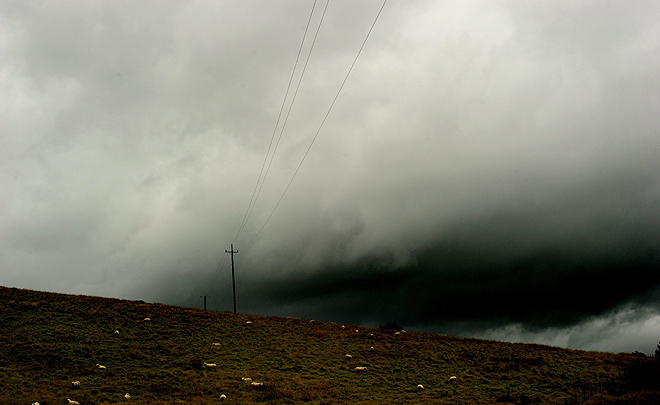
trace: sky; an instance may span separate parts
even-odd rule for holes
[[[234,249],[237,312],[297,317],[370,326],[394,322],[412,330],[603,351],[653,353],[660,338],[660,24],[660,2],[416,0],[317,1],[18,1],[0,1],[0,285],[71,294],[83,294],[198,307],[207,295],[209,310],[233,311],[230,248]]]

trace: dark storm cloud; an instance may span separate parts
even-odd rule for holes
[[[624,185],[614,193],[607,190],[594,190],[590,193],[574,195],[574,199],[560,199],[523,210],[495,212],[474,220],[455,223],[427,246],[412,251],[405,264],[398,266],[393,256],[372,256],[348,265],[324,268],[314,272],[293,271],[283,277],[262,282],[254,281],[256,291],[247,290],[244,294],[257,296],[262,303],[265,296],[271,300],[259,310],[295,303],[322,313],[328,319],[341,318],[347,321],[375,323],[398,318],[412,325],[447,323],[460,321],[521,322],[529,326],[572,325],[626,303],[648,304],[660,282],[660,242],[657,194],[650,200],[621,198],[621,188],[633,187],[640,196],[648,184]]]

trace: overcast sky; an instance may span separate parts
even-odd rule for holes
[[[199,307],[201,295],[209,295],[210,309],[232,311],[231,278],[228,250],[234,243],[238,312],[302,317],[373,326],[393,321],[411,329],[592,350],[653,352],[660,338],[660,3],[656,1],[434,1],[389,0],[381,11],[382,1],[289,1],[0,1],[0,285],[58,292],[116,297]]]

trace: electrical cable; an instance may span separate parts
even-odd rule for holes
[[[234,243],[238,239],[244,229],[255,206],[269,170],[284,129],[290,113],[307,66],[319,30],[327,9],[329,1],[327,2],[324,10],[311,47],[304,66],[302,74],[299,80],[291,103],[288,111],[277,142],[271,156],[270,162],[264,174],[264,169],[268,160],[273,143],[287,100],[304,45],[317,2],[317,0],[315,0],[309,15],[307,23],[290,78],[287,87],[278,116],[263,163],[244,217],[237,233],[234,239]],[[214,284],[222,268],[226,261],[227,256],[225,254],[209,285],[209,291],[213,290]]]
[[[273,143],[286,102],[302,51],[307,34],[317,1],[315,0],[313,4],[298,52],[292,72],[278,116],[263,163],[249,203],[245,215],[237,233],[233,240],[236,241],[244,229],[251,214],[261,189],[265,180],[264,170]],[[258,186],[261,182],[261,187]]]
[[[269,221],[280,204],[300,169],[327,119],[351,73],[378,19],[381,14],[384,7],[388,0],[384,0],[382,5],[363,42],[347,73],[329,108],[304,155],[293,175],[272,211],[260,229],[246,245],[244,249],[247,249],[261,232]]]
[[[323,21],[329,4],[329,0],[327,0],[326,5],[322,14],[313,40],[299,79],[283,124],[280,130],[280,133],[268,166],[255,200],[256,205],[256,199],[260,194],[271,166],[283,133],[287,123],[298,93],[310,58]],[[254,209],[254,204],[251,208]]]

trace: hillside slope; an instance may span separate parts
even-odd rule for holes
[[[42,405],[67,404],[67,397],[83,405],[102,404],[216,404],[225,394],[229,404],[328,404],[359,403],[456,404],[534,403],[553,404],[584,403],[658,403],[656,362],[636,355],[577,351],[532,344],[515,344],[413,332],[397,334],[393,331],[296,319],[234,314],[107,298],[59,294],[0,287],[0,404],[27,404],[37,401]],[[256,388],[244,381],[244,376],[264,384]],[[204,367],[203,362],[216,363],[218,367]],[[80,388],[72,386],[71,381],[80,381]],[[457,376],[455,383],[447,382],[451,376]]]

